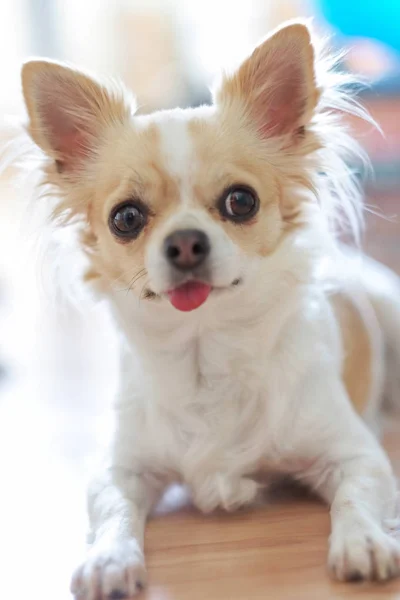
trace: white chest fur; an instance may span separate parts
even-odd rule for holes
[[[205,511],[220,505],[229,508],[251,501],[257,492],[257,484],[247,477],[262,469],[274,470],[277,464],[276,442],[295,376],[299,373],[308,353],[299,354],[299,349],[291,343],[292,334],[281,343],[282,327],[288,320],[294,302],[288,302],[285,310],[279,307],[279,319],[275,312],[238,320],[225,314],[223,319],[217,312],[214,319],[200,314],[182,327],[170,322],[145,324],[145,328],[131,329],[133,345],[140,348],[140,356],[133,355],[131,343],[123,365],[122,388],[118,405],[118,432],[113,459],[121,466],[149,471],[172,480],[180,480],[188,484],[196,503]],[[282,364],[292,360],[294,364],[290,376],[284,374]],[[279,439],[280,451],[282,456],[282,440]]]

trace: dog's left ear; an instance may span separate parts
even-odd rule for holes
[[[29,117],[28,131],[34,141],[47,155],[55,160],[60,171],[66,174],[75,176],[82,172],[88,159],[96,153],[106,137],[108,128],[120,125],[130,118],[132,108],[127,101],[126,92],[118,88],[114,89],[102,84],[92,77],[74,68],[54,62],[42,60],[33,60],[24,64],[22,71],[22,84],[24,97]]]
[[[314,67],[314,53],[309,30],[304,24],[295,23],[283,27],[264,40],[231,76],[225,76],[215,95],[215,103],[223,108],[239,108],[253,123],[263,138],[301,132],[310,119],[320,96],[316,85]]]

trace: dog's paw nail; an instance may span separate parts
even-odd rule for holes
[[[144,590],[145,586],[141,581],[137,581],[139,582],[136,582],[136,589],[138,592]]]
[[[352,583],[358,583],[364,581],[364,577],[362,573],[358,571],[353,571],[348,574],[348,578],[347,580]]]
[[[114,590],[108,595],[108,599],[111,600],[122,600],[128,598],[127,593],[117,589],[115,590]]]

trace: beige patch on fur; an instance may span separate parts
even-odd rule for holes
[[[349,295],[343,292],[332,296],[331,301],[334,311],[340,327],[344,351],[343,380],[348,393],[355,410],[359,413],[363,413],[368,403],[372,384],[372,347],[367,325],[357,306]]]
[[[119,282],[122,289],[129,289],[137,279],[139,291],[146,279],[145,264],[146,247],[154,232],[176,208],[180,201],[179,179],[167,172],[163,165],[159,132],[155,125],[151,124],[138,130],[132,128],[129,132],[129,143],[120,143],[117,139],[108,156],[104,156],[105,171],[103,175],[104,182],[99,186],[89,219],[95,248],[100,248],[101,252],[97,251],[91,252],[92,271],[105,275],[110,281]],[[129,200],[138,200],[146,209],[148,217],[145,227],[136,239],[132,240],[119,239],[110,232],[108,225],[108,217],[115,206]]]
[[[234,125],[236,121],[224,122],[224,115],[217,112],[212,120],[194,119],[188,123],[188,130],[191,136],[197,168],[193,176],[193,189],[195,203],[207,210],[216,221],[220,223],[230,237],[246,254],[264,256],[272,251],[280,239],[283,227],[281,212],[281,188],[276,171],[266,160],[262,141],[250,129]],[[258,196],[260,203],[260,209],[253,219],[241,224],[234,223],[220,214],[218,204],[226,190],[233,185],[246,185],[253,189]]]

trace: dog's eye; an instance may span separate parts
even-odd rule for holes
[[[110,215],[109,224],[111,230],[116,236],[126,238],[133,239],[137,237],[146,223],[146,217],[144,209],[136,203],[125,203],[114,208]]]
[[[228,191],[230,192],[224,197],[220,207],[222,214],[233,221],[241,222],[249,219],[255,215],[259,207],[259,202],[255,193],[248,188],[242,187],[236,187]]]

